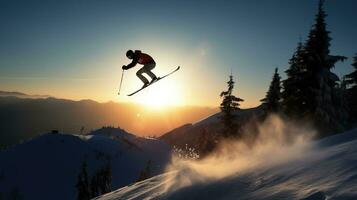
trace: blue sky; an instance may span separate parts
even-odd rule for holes
[[[145,92],[134,99],[116,96],[116,92],[121,73],[121,65],[129,63],[124,54],[127,49],[140,49],[152,55],[157,62],[156,73],[163,74],[179,64],[184,68],[164,84],[166,88],[161,88],[162,93],[172,94],[167,85],[172,85],[172,90],[177,91],[176,99],[182,99],[173,103],[184,105],[218,105],[220,91],[226,88],[226,81],[231,70],[237,81],[236,94],[246,100],[243,106],[248,107],[257,105],[264,96],[275,67],[279,67],[281,75],[285,77],[284,71],[300,37],[305,40],[312,24],[317,10],[317,0],[286,0],[186,1],[182,0],[178,1],[167,0],[161,1],[98,1],[4,1],[0,2],[0,90],[11,90],[76,99],[89,98],[100,101],[137,101],[148,98],[150,91]],[[357,0],[326,0],[325,10],[328,14],[327,23],[331,38],[331,53],[351,57],[357,52]],[[135,69],[125,75],[124,92],[129,92],[141,85],[135,76]],[[350,72],[352,58],[343,63],[339,63],[334,71],[340,76]]]

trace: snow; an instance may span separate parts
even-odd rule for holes
[[[5,151],[0,152],[0,198],[8,199],[11,194],[16,191],[25,199],[76,199],[76,184],[78,175],[83,161],[87,161],[89,174],[93,174],[96,170],[110,162],[112,169],[113,180],[112,184],[114,189],[124,186],[133,182],[138,178],[140,171],[145,168],[148,160],[152,160],[152,171],[153,175],[161,173],[170,158],[170,147],[159,140],[140,138],[128,133],[123,130],[114,128],[103,128],[84,136],[65,134],[45,134],[21,145],[18,145]]]
[[[336,135],[317,141],[305,141],[302,146],[298,141],[294,148],[286,148],[282,143],[279,147],[282,151],[274,151],[274,148],[267,149],[273,153],[264,154],[266,153],[258,154],[254,151],[249,159],[263,161],[263,164],[259,163],[250,169],[238,170],[234,173],[223,172],[228,174],[213,178],[211,177],[215,171],[209,168],[222,167],[219,162],[214,164],[218,166],[207,165],[208,161],[204,168],[197,167],[199,163],[191,163],[188,165],[184,165],[168,172],[129,186],[124,187],[112,192],[96,198],[96,200],[143,199],[167,199],[171,200],[182,199],[188,200],[193,199],[225,199],[229,200],[244,199],[275,199],[320,200],[329,199],[348,200],[357,199],[357,129]],[[234,156],[232,161],[224,164],[235,166]],[[281,157],[285,155],[291,156],[286,159]],[[230,169],[229,166],[223,166],[224,169]],[[264,155],[259,160],[257,155]]]
[[[220,116],[221,118],[222,114],[223,113],[219,112],[204,119],[193,124],[194,127],[200,126],[207,125],[211,123],[215,123],[220,121]],[[261,112],[260,107],[255,107],[257,108],[240,109],[234,112],[234,113],[238,118],[241,117],[245,117],[250,116],[257,113]]]
[[[220,119],[223,113],[219,112],[193,124],[187,124],[173,130],[161,136],[160,135],[160,139],[166,142],[172,146],[177,146],[175,147],[183,148],[187,145],[196,149],[196,145],[199,144],[199,141],[202,134],[205,131],[211,135],[215,135],[223,129]],[[262,110],[261,107],[255,107],[257,108],[241,109],[234,112],[237,117],[237,123],[240,124],[244,121],[248,119],[256,117],[262,114]]]
[[[357,199],[357,129],[312,142],[306,135],[314,135],[308,130],[287,124],[278,119],[274,118],[258,128],[265,133],[260,136],[256,148],[248,148],[240,143],[226,143],[225,156],[213,157],[199,161],[183,160],[175,158],[168,164],[170,157],[170,148],[159,140],[137,137],[120,129],[110,128],[104,128],[83,136],[67,134],[45,134],[28,142],[0,152],[0,198],[7,199],[16,192],[25,199],[76,199],[76,194],[75,186],[82,161],[87,160],[90,174],[110,160],[113,171],[113,185],[116,190],[96,198],[96,200],[149,199],[175,200],[182,199],[188,200],[193,199],[268,199],[325,200],[329,199],[348,200]],[[158,175],[140,182],[133,183],[138,177],[139,171],[143,169],[149,159],[153,161],[154,174]],[[306,134],[296,134],[297,130]],[[293,137],[288,134],[297,135]]]

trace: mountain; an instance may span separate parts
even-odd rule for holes
[[[250,161],[258,161],[254,159],[265,161],[260,164],[255,165],[250,162],[246,170],[239,170],[235,173],[230,174],[219,178],[214,178],[215,175],[220,176],[225,173],[224,169],[217,171],[216,166],[221,166],[221,158],[218,157],[214,165],[208,165],[209,161],[201,163],[203,168],[199,168],[200,163],[189,163],[184,167],[177,168],[168,172],[117,190],[113,192],[100,196],[95,200],[110,200],[129,199],[134,200],[145,199],[178,200],[211,199],[232,200],[240,199],[244,200],[253,199],[275,200],[279,199],[302,200],[325,200],[329,199],[348,200],[357,199],[357,129],[355,129],[344,133],[328,137],[318,141],[310,142],[302,148],[290,149],[279,145],[280,151],[265,153],[259,152],[264,157],[245,157]],[[238,168],[248,163],[242,162],[235,166],[234,158],[229,157],[229,162],[223,164],[225,169],[232,169],[231,165]],[[282,159],[282,155],[288,156]]]
[[[104,126],[119,126],[130,132],[143,136],[157,136],[183,124],[196,121],[217,111],[213,108],[197,107],[173,107],[158,111],[150,110],[143,106],[135,104],[107,102],[108,103],[100,103],[90,100],[75,101],[71,100],[52,98],[41,98],[37,99],[29,98],[19,98],[20,93],[16,93],[15,96],[10,92],[4,92],[10,96],[0,96],[0,147],[12,145],[29,139],[35,137],[41,133],[48,132],[55,129],[63,132],[78,133],[86,133]]]
[[[220,116],[222,116],[222,113],[217,113],[212,115],[205,119],[193,124],[186,124],[162,135],[160,138],[162,140],[173,146],[181,147],[182,148],[187,145],[191,147],[197,148],[197,144],[199,144],[200,136],[205,132],[211,135],[215,135],[220,133],[223,128],[223,126],[220,120]],[[235,111],[236,118],[237,124],[245,126],[246,122],[260,116],[263,112],[260,107],[255,107],[257,108],[242,109]]]
[[[105,127],[85,135],[77,135],[58,133],[47,133],[33,139],[25,143],[17,145],[0,152],[0,198],[9,199],[15,195],[24,199],[69,199],[76,199],[76,188],[77,178],[83,162],[87,162],[89,175],[91,176],[100,168],[108,164],[112,167],[112,184],[114,189],[127,185],[136,181],[139,177],[140,171],[144,170],[150,160],[150,176],[162,173],[171,156],[171,151],[168,145],[158,140],[154,139],[138,137],[118,128]]]
[[[51,96],[47,95],[31,95],[19,92],[14,92],[4,91],[0,91],[0,97],[10,97],[27,98],[48,98]]]

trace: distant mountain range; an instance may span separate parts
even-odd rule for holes
[[[44,132],[48,132],[52,130],[58,130],[63,132],[78,133],[87,133],[94,129],[109,125],[122,128],[132,133],[139,135],[144,135],[157,136],[169,131],[184,124],[194,122],[206,117],[218,111],[218,108],[198,107],[191,106],[179,107],[173,107],[158,111],[150,110],[143,106],[129,103],[116,103],[114,102],[100,103],[90,100],[85,100],[77,101],[55,98],[44,95],[29,95],[18,92],[8,92],[0,91],[0,147],[15,144],[21,141],[27,140]]]
[[[15,193],[26,199],[75,199],[76,195],[75,184],[83,161],[87,162],[90,175],[105,164],[110,163],[113,171],[113,189],[129,184],[137,180],[141,170],[145,168],[148,161],[152,163],[150,176],[162,173],[165,167],[170,160],[172,146],[182,147],[186,145],[193,147],[199,143],[202,133],[218,134],[222,128],[220,120],[221,113],[214,114],[200,121],[181,126],[168,132],[157,139],[144,138],[131,134],[120,128],[107,127],[81,134],[62,134],[64,129],[80,131],[80,126],[101,126],[111,121],[113,116],[117,116],[123,125],[130,122],[133,110],[140,109],[131,104],[123,105],[115,103],[108,103],[102,104],[90,100],[76,101],[52,98],[42,99],[24,99],[12,96],[0,98],[0,121],[5,122],[2,131],[7,127],[8,132],[16,133],[20,130],[25,133],[34,133],[31,140],[0,151],[0,196],[5,197]],[[240,110],[236,112],[238,122],[242,122],[253,117],[261,114],[262,110],[258,108]],[[54,130],[53,133],[41,134],[41,129]],[[191,108],[185,112],[195,112],[199,108]],[[60,129],[57,134],[57,127],[65,127]],[[134,109],[129,111],[123,108]],[[51,196],[54,192],[57,196]],[[170,116],[174,118],[178,116]]]
[[[0,91],[0,97],[6,97],[11,96],[21,98],[48,98],[52,96],[46,95],[31,95],[19,92],[12,92],[4,91]]]

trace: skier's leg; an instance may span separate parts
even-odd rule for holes
[[[154,63],[149,63],[151,64],[147,64],[142,68],[145,68],[145,73],[149,75],[152,80],[153,81],[157,79],[156,75],[150,70],[153,70],[154,69],[156,64]]]
[[[139,79],[145,84],[143,85],[146,85],[150,82],[141,74],[145,72],[146,72],[145,67],[146,66],[143,67],[139,70],[138,70],[136,74]]]

